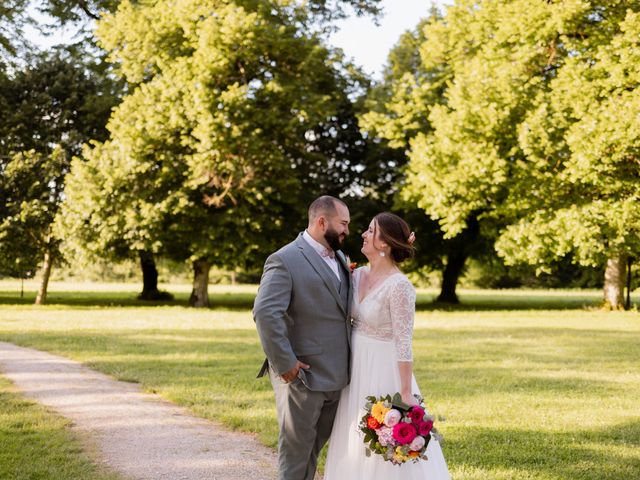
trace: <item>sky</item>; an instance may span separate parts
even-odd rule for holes
[[[420,20],[428,15],[431,4],[435,4],[441,7],[452,3],[452,0],[383,0],[381,4],[383,8],[383,15],[377,27],[371,17],[360,18],[353,16],[339,23],[340,30],[330,37],[330,42],[335,46],[342,48],[346,55],[353,59],[354,63],[363,68],[365,72],[379,79],[389,51],[397,42],[402,33],[415,27]]]
[[[342,49],[345,53],[349,57],[367,73],[375,78],[379,79],[389,51],[397,42],[402,33],[415,27],[420,19],[426,16],[432,3],[441,6],[452,3],[452,0],[382,0],[383,15],[380,19],[378,27],[371,17],[363,17],[359,18],[354,15],[338,23],[339,30],[331,36],[329,40],[333,45]],[[58,43],[71,41],[71,32],[58,31],[56,35],[49,37],[42,37],[35,29],[29,29],[28,38],[38,45],[45,47]]]

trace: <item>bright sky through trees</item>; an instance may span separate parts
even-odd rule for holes
[[[338,23],[340,30],[331,36],[331,43],[343,49],[346,55],[353,58],[356,64],[362,67],[369,74],[379,77],[389,51],[397,42],[403,32],[416,26],[419,20],[427,15],[432,4],[436,4],[441,7],[452,3],[452,0],[382,0],[384,15],[380,20],[380,26],[376,25],[370,17],[364,17],[360,18],[353,16]]]
[[[351,58],[368,73],[378,78],[390,49],[398,40],[401,34],[408,29],[414,28],[419,19],[426,16],[432,3],[440,6],[451,4],[453,0],[383,0],[384,15],[380,20],[380,25],[376,25],[371,17],[366,16],[359,18],[354,15],[338,23],[339,31],[332,35],[330,39],[331,43],[343,49],[346,55]],[[46,47],[63,42],[69,42],[73,40],[73,29],[60,29],[54,34],[46,37],[42,35],[34,28],[26,27],[27,33],[30,40],[40,46]],[[44,22],[52,21],[33,12],[35,17]]]

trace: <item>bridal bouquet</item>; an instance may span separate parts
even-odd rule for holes
[[[420,459],[427,460],[426,450],[431,437],[441,438],[433,426],[434,417],[426,413],[422,398],[416,395],[419,405],[409,406],[403,402],[400,394],[396,393],[393,397],[389,395],[380,397],[370,396],[366,398],[367,402],[365,406],[366,413],[360,421],[359,428],[364,435],[367,457],[373,453],[381,455],[384,460],[400,465],[410,460],[416,462]]]

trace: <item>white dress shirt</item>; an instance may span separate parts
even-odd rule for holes
[[[327,264],[331,269],[337,277],[340,282],[341,280],[338,262],[336,258],[332,258],[328,256],[323,256],[323,252],[327,250],[327,247],[326,247],[311,237],[311,236],[306,229],[303,234],[304,239],[321,257]]]

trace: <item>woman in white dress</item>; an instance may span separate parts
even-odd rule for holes
[[[376,215],[363,235],[362,253],[367,257],[370,266],[356,269],[353,278],[354,291],[352,309],[353,323],[351,369],[351,382],[343,390],[330,439],[324,480],[446,480],[450,477],[440,445],[433,437],[429,443],[426,452],[428,460],[410,461],[400,465],[395,465],[376,454],[366,457],[364,441],[357,424],[365,413],[366,397],[400,393],[404,402],[411,405],[418,404],[414,395],[420,393],[412,372],[412,335],[415,310],[415,288],[398,267],[399,263],[413,255],[413,242],[415,236],[403,219],[387,212]]]

